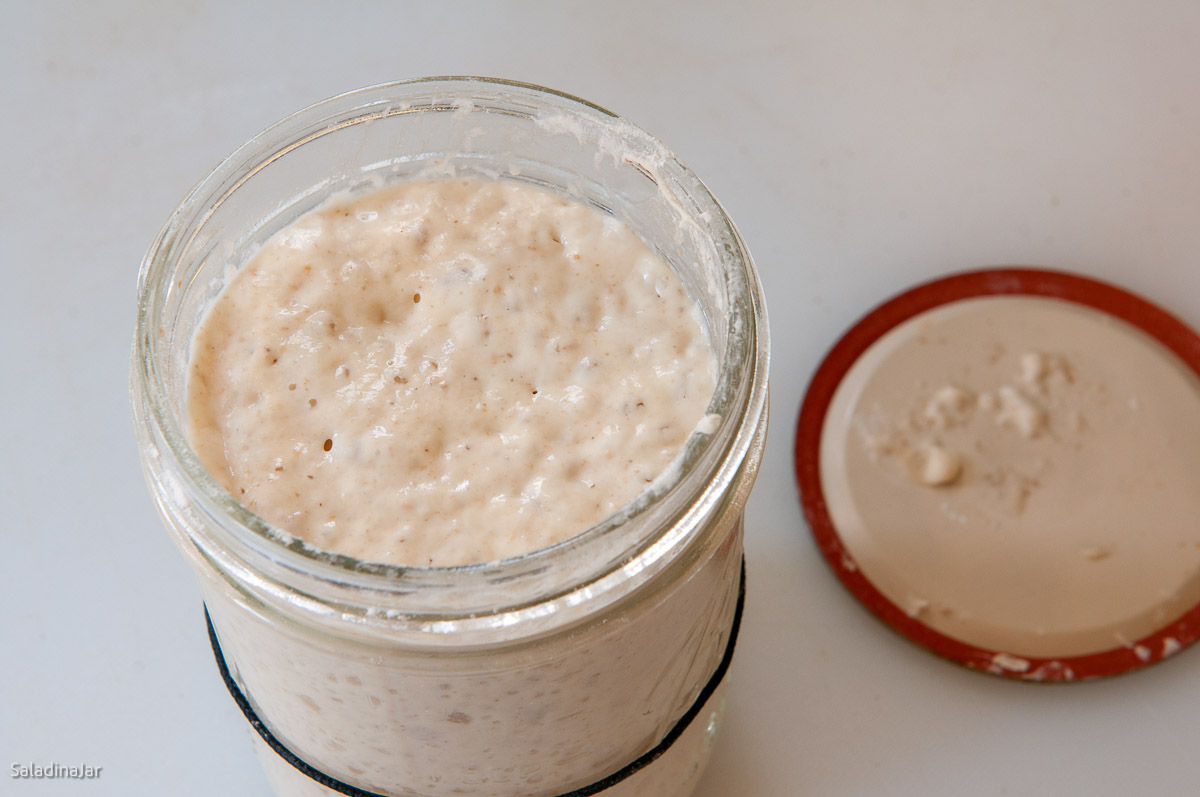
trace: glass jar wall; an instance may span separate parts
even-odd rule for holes
[[[336,780],[379,794],[559,795],[601,781],[656,748],[698,700],[727,653],[741,584],[742,511],[759,465],[766,426],[767,332],[761,289],[744,244],[715,199],[658,141],[611,113],[577,99],[533,86],[475,78],[439,78],[377,86],[333,98],[289,117],[243,146],[196,187],[170,218],[142,263],[132,375],[134,413],[144,469],[164,523],[194,567],[232,677],[271,733],[298,758]],[[242,507],[206,471],[187,442],[185,400],[190,344],[200,319],[232,273],[270,237],[335,194],[361,194],[398,182],[444,176],[526,181],[595,207],[634,229],[678,274],[699,306],[718,365],[711,434],[692,435],[671,478],[660,479],[620,512],[560,544],[501,561],[460,567],[406,567],[367,562],[310,547]],[[603,794],[687,795],[706,762],[725,692],[718,689],[665,754]],[[279,794],[332,794],[260,743],[266,770]]]

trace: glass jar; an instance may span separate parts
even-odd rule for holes
[[[144,471],[164,523],[194,568],[231,678],[273,737],[307,765],[354,788],[390,795],[560,795],[601,782],[660,745],[694,704],[700,712],[665,753],[603,794],[687,795],[706,763],[724,697],[721,689],[701,703],[728,649],[739,595],[743,509],[760,462],[767,418],[767,327],[761,288],[742,239],[706,187],[657,140],[598,106],[539,87],[481,78],[436,78],[377,86],[335,97],[290,116],[245,144],[191,191],[158,234],[141,267],[132,373],[133,408]],[[363,193],[400,181],[452,176],[526,181],[595,207],[633,228],[675,270],[699,305],[718,363],[712,435],[692,435],[671,478],[660,479],[618,513],[564,542],[503,561],[455,567],[385,566],[311,548],[242,507],[203,467],[186,438],[185,383],[191,342],[198,323],[231,274],[266,240],[336,192]],[[271,783],[280,795],[334,794],[258,742]]]

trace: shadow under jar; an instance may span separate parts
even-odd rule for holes
[[[274,737],[307,765],[354,788],[389,795],[561,795],[601,782],[657,748],[695,705],[699,712],[663,754],[602,794],[689,795],[707,762],[725,696],[722,688],[701,700],[729,647],[741,582],[743,509],[760,463],[767,418],[767,328],[761,289],[747,250],[726,214],[700,181],[658,142],[631,124],[589,103],[539,87],[481,78],[434,78],[371,87],[332,98],[285,119],[244,145],[198,185],[174,212],[148,251],[139,278],[137,330],[132,361],[132,400],[142,462],[156,505],[174,539],[194,567],[232,679]],[[450,567],[387,566],[313,548],[245,509],[206,471],[187,441],[186,388],[191,341],[204,314],[235,270],[273,235],[336,194],[359,195],[401,182],[441,177],[524,181],[594,207],[632,228],[677,274],[698,306],[717,362],[712,434],[691,435],[672,477],[658,480],[619,512],[563,542],[501,561]],[[256,739],[270,781],[280,795],[334,795]]]

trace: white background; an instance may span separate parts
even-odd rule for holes
[[[802,520],[789,458],[796,413],[806,382],[829,344],[871,306],[920,280],[965,268],[1018,262],[1071,270],[1119,282],[1200,326],[1200,5],[1192,2],[728,2],[662,6],[648,2],[540,3],[24,3],[3,1],[0,16],[0,536],[0,795],[267,795],[246,728],[214,671],[193,576],[160,527],[142,482],[128,409],[127,376],[137,265],[160,224],[193,183],[244,140],[296,108],[341,91],[398,78],[444,73],[494,75],[549,85],[607,106],[663,138],[706,181],[739,225],[759,265],[771,315],[773,420],[764,468],[747,512],[750,604],[733,672],[729,722],[699,796],[1194,794],[1200,779],[1200,653],[1191,649],[1160,665],[1106,682],[1038,687],[961,670],[903,641],[862,609],[825,568]],[[99,780],[32,783],[9,778],[11,761],[102,765]]]

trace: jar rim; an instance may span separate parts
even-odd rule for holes
[[[171,214],[146,253],[139,272],[137,328],[132,363],[133,400],[139,428],[147,424],[165,452],[179,467],[178,475],[188,493],[246,555],[266,558],[285,570],[344,585],[392,593],[465,582],[494,583],[535,577],[564,556],[584,557],[595,541],[621,534],[626,525],[653,512],[662,515],[673,495],[676,506],[668,514],[677,519],[695,512],[694,503],[717,505],[724,486],[735,480],[765,415],[768,348],[765,305],[750,255],[732,222],[706,186],[659,141],[605,108],[569,94],[533,84],[487,77],[435,76],[386,83],[358,89],[317,102],[268,127],[234,151],[193,188]],[[725,268],[737,270],[738,296],[731,291],[726,345],[731,346],[717,377],[729,385],[707,410],[722,417],[713,435],[691,436],[683,454],[684,470],[698,465],[706,470],[700,502],[682,501],[678,495],[685,478],[656,482],[616,513],[558,543],[496,561],[454,565],[398,565],[368,561],[313,546],[254,514],[225,490],[201,463],[188,439],[183,420],[172,408],[165,371],[165,336],[159,332],[165,297],[171,291],[175,256],[218,206],[261,168],[312,137],[325,134],[344,117],[366,122],[372,116],[406,112],[402,99],[441,91],[451,98],[490,92],[550,103],[588,125],[619,127],[619,134],[632,139],[648,162],[640,169],[653,181],[668,181],[706,212],[710,233],[724,239],[725,246],[715,248]],[[658,544],[670,547],[671,524],[662,524],[661,534],[644,533],[616,562],[597,562],[596,570],[645,565],[636,558]],[[605,573],[594,572],[582,581],[595,580]]]

